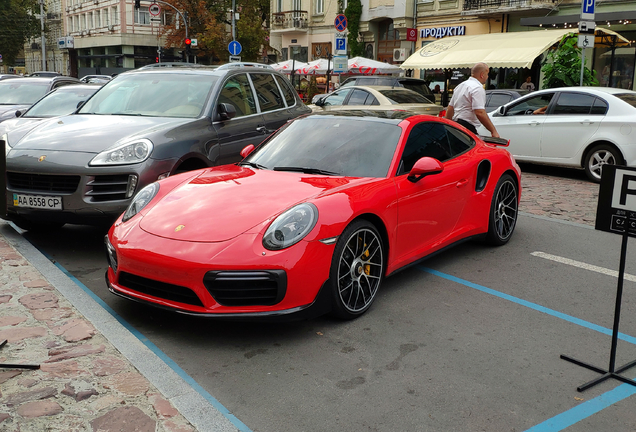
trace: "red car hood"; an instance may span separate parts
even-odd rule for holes
[[[167,193],[158,204],[145,215],[139,225],[142,229],[154,235],[172,239],[197,242],[219,242],[229,240],[274,217],[295,204],[353,183],[366,182],[370,179],[334,177],[310,175],[299,173],[252,169],[252,168],[231,165],[204,170],[201,175]]]

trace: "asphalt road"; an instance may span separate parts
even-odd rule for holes
[[[516,232],[508,245],[496,248],[468,242],[387,279],[373,307],[362,318],[345,323],[326,317],[298,323],[243,323],[208,321],[157,310],[118,298],[107,292],[104,282],[106,263],[103,247],[103,230],[72,225],[51,233],[25,233],[25,237],[62,266],[107,303],[118,314],[163,351],[252,431],[272,432],[325,431],[535,431],[561,430],[570,425],[567,431],[635,431],[634,398],[635,388],[610,380],[580,394],[575,388],[599,375],[558,358],[563,353],[605,369],[608,365],[617,277],[586,268],[576,262],[613,270],[618,268],[621,237],[594,230],[589,226],[524,213],[520,216]],[[624,294],[617,361],[619,366],[636,358],[636,316],[636,282],[627,280]],[[580,172],[567,170],[561,175],[547,178],[557,191],[561,182],[577,180]],[[628,259],[627,272],[636,276],[636,261]],[[556,261],[560,257],[575,261],[567,263]],[[539,167],[522,167],[526,170],[543,170]],[[636,367],[627,376],[636,378]]]

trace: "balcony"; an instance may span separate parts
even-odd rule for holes
[[[275,32],[290,31],[301,31],[306,32],[308,28],[308,11],[303,11],[293,10],[295,11],[290,11],[274,13],[272,15],[271,30]]]
[[[540,9],[552,9],[556,0],[464,0],[462,14],[474,14],[485,13],[514,11]]]

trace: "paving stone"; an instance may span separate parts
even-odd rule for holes
[[[21,416],[27,418],[32,418],[46,416],[52,416],[61,413],[63,410],[61,406],[55,401],[36,401],[26,403],[17,408],[17,413]]]
[[[149,397],[150,402],[152,403],[155,410],[159,418],[170,418],[175,416],[179,414],[177,410],[173,407],[171,403],[158,394],[154,394]]]
[[[156,425],[156,421],[151,418],[137,407],[122,407],[111,411],[106,414],[91,421],[92,431],[107,432],[131,431],[138,432],[155,432]]]
[[[91,338],[96,332],[93,326],[85,320],[76,318],[69,321],[58,327],[52,329],[56,335],[62,335],[67,342],[74,342]]]
[[[24,283],[23,286],[27,288],[39,288],[46,287],[50,286],[49,282],[43,279],[36,279],[38,280],[29,281]]]
[[[3,399],[3,403],[8,406],[18,405],[25,402],[37,400],[44,399],[54,396],[58,393],[57,389],[53,387],[45,387],[45,388],[24,392],[17,393],[10,395]]]
[[[145,394],[150,389],[147,381],[143,376],[136,372],[129,372],[127,373],[121,373],[111,376],[109,380],[111,386],[117,390],[130,396],[136,396]]]
[[[5,317],[0,317],[0,327],[11,326],[16,325],[23,322],[27,320],[28,318],[24,316],[3,316]]]
[[[44,363],[51,363],[69,359],[74,358],[100,353],[105,351],[105,345],[96,346],[88,344],[83,345],[61,348],[56,348],[49,351],[49,356],[52,356]]]
[[[5,420],[9,418],[10,418],[10,414],[6,413],[0,413],[0,423],[1,423]]]
[[[93,361],[93,374],[97,376],[104,376],[113,375],[120,372],[124,370],[127,366],[126,362],[117,357],[113,356],[105,356],[97,359]]]
[[[47,330],[42,327],[20,327],[18,328],[12,328],[8,329],[0,330],[0,340],[8,340],[8,342],[14,342],[29,338],[41,337],[47,335]]]
[[[69,308],[53,308],[51,309],[34,310],[32,313],[35,319],[39,321],[59,321],[59,320],[71,317],[73,314],[73,310]]]
[[[6,371],[0,372],[0,384],[1,384],[12,378],[21,374],[23,372],[20,370],[12,370],[10,371]]]
[[[76,377],[82,375],[87,375],[88,371],[83,368],[79,366],[78,362],[72,360],[70,361],[65,361],[40,365],[40,370],[52,376],[57,377],[65,378],[72,377]]]
[[[26,295],[20,298],[19,302],[29,309],[39,309],[54,308],[58,307],[58,298],[56,294],[51,292],[40,292]]]

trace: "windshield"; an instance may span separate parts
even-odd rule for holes
[[[72,89],[68,86],[51,93],[36,103],[27,111],[23,117],[27,118],[32,117],[52,117],[70,114],[76,110],[79,102],[86,101],[96,91],[98,87],[94,89]]]
[[[49,82],[35,83],[31,81],[25,82],[20,79],[9,79],[0,82],[0,105],[31,105],[37,101],[48,91]]]
[[[396,150],[402,129],[395,124],[361,118],[315,115],[296,120],[280,130],[275,135],[243,162],[257,164],[266,169],[275,169],[282,170],[286,167],[299,167],[328,172],[338,175],[356,177],[386,177],[391,161]]]
[[[430,101],[426,98],[419,94],[411,91],[406,91],[399,89],[394,89],[390,90],[380,90],[380,93],[386,97],[390,100],[392,104],[402,104],[419,103],[423,103],[430,104]]]
[[[621,93],[619,94],[614,94],[614,96],[622,100],[632,106],[636,108],[636,93]]]
[[[210,75],[177,74],[171,73],[138,73],[140,74],[121,75],[106,85],[80,109],[79,113],[84,114],[115,115],[128,115],[160,117],[194,118],[199,117],[210,92],[214,84],[218,78]]]

